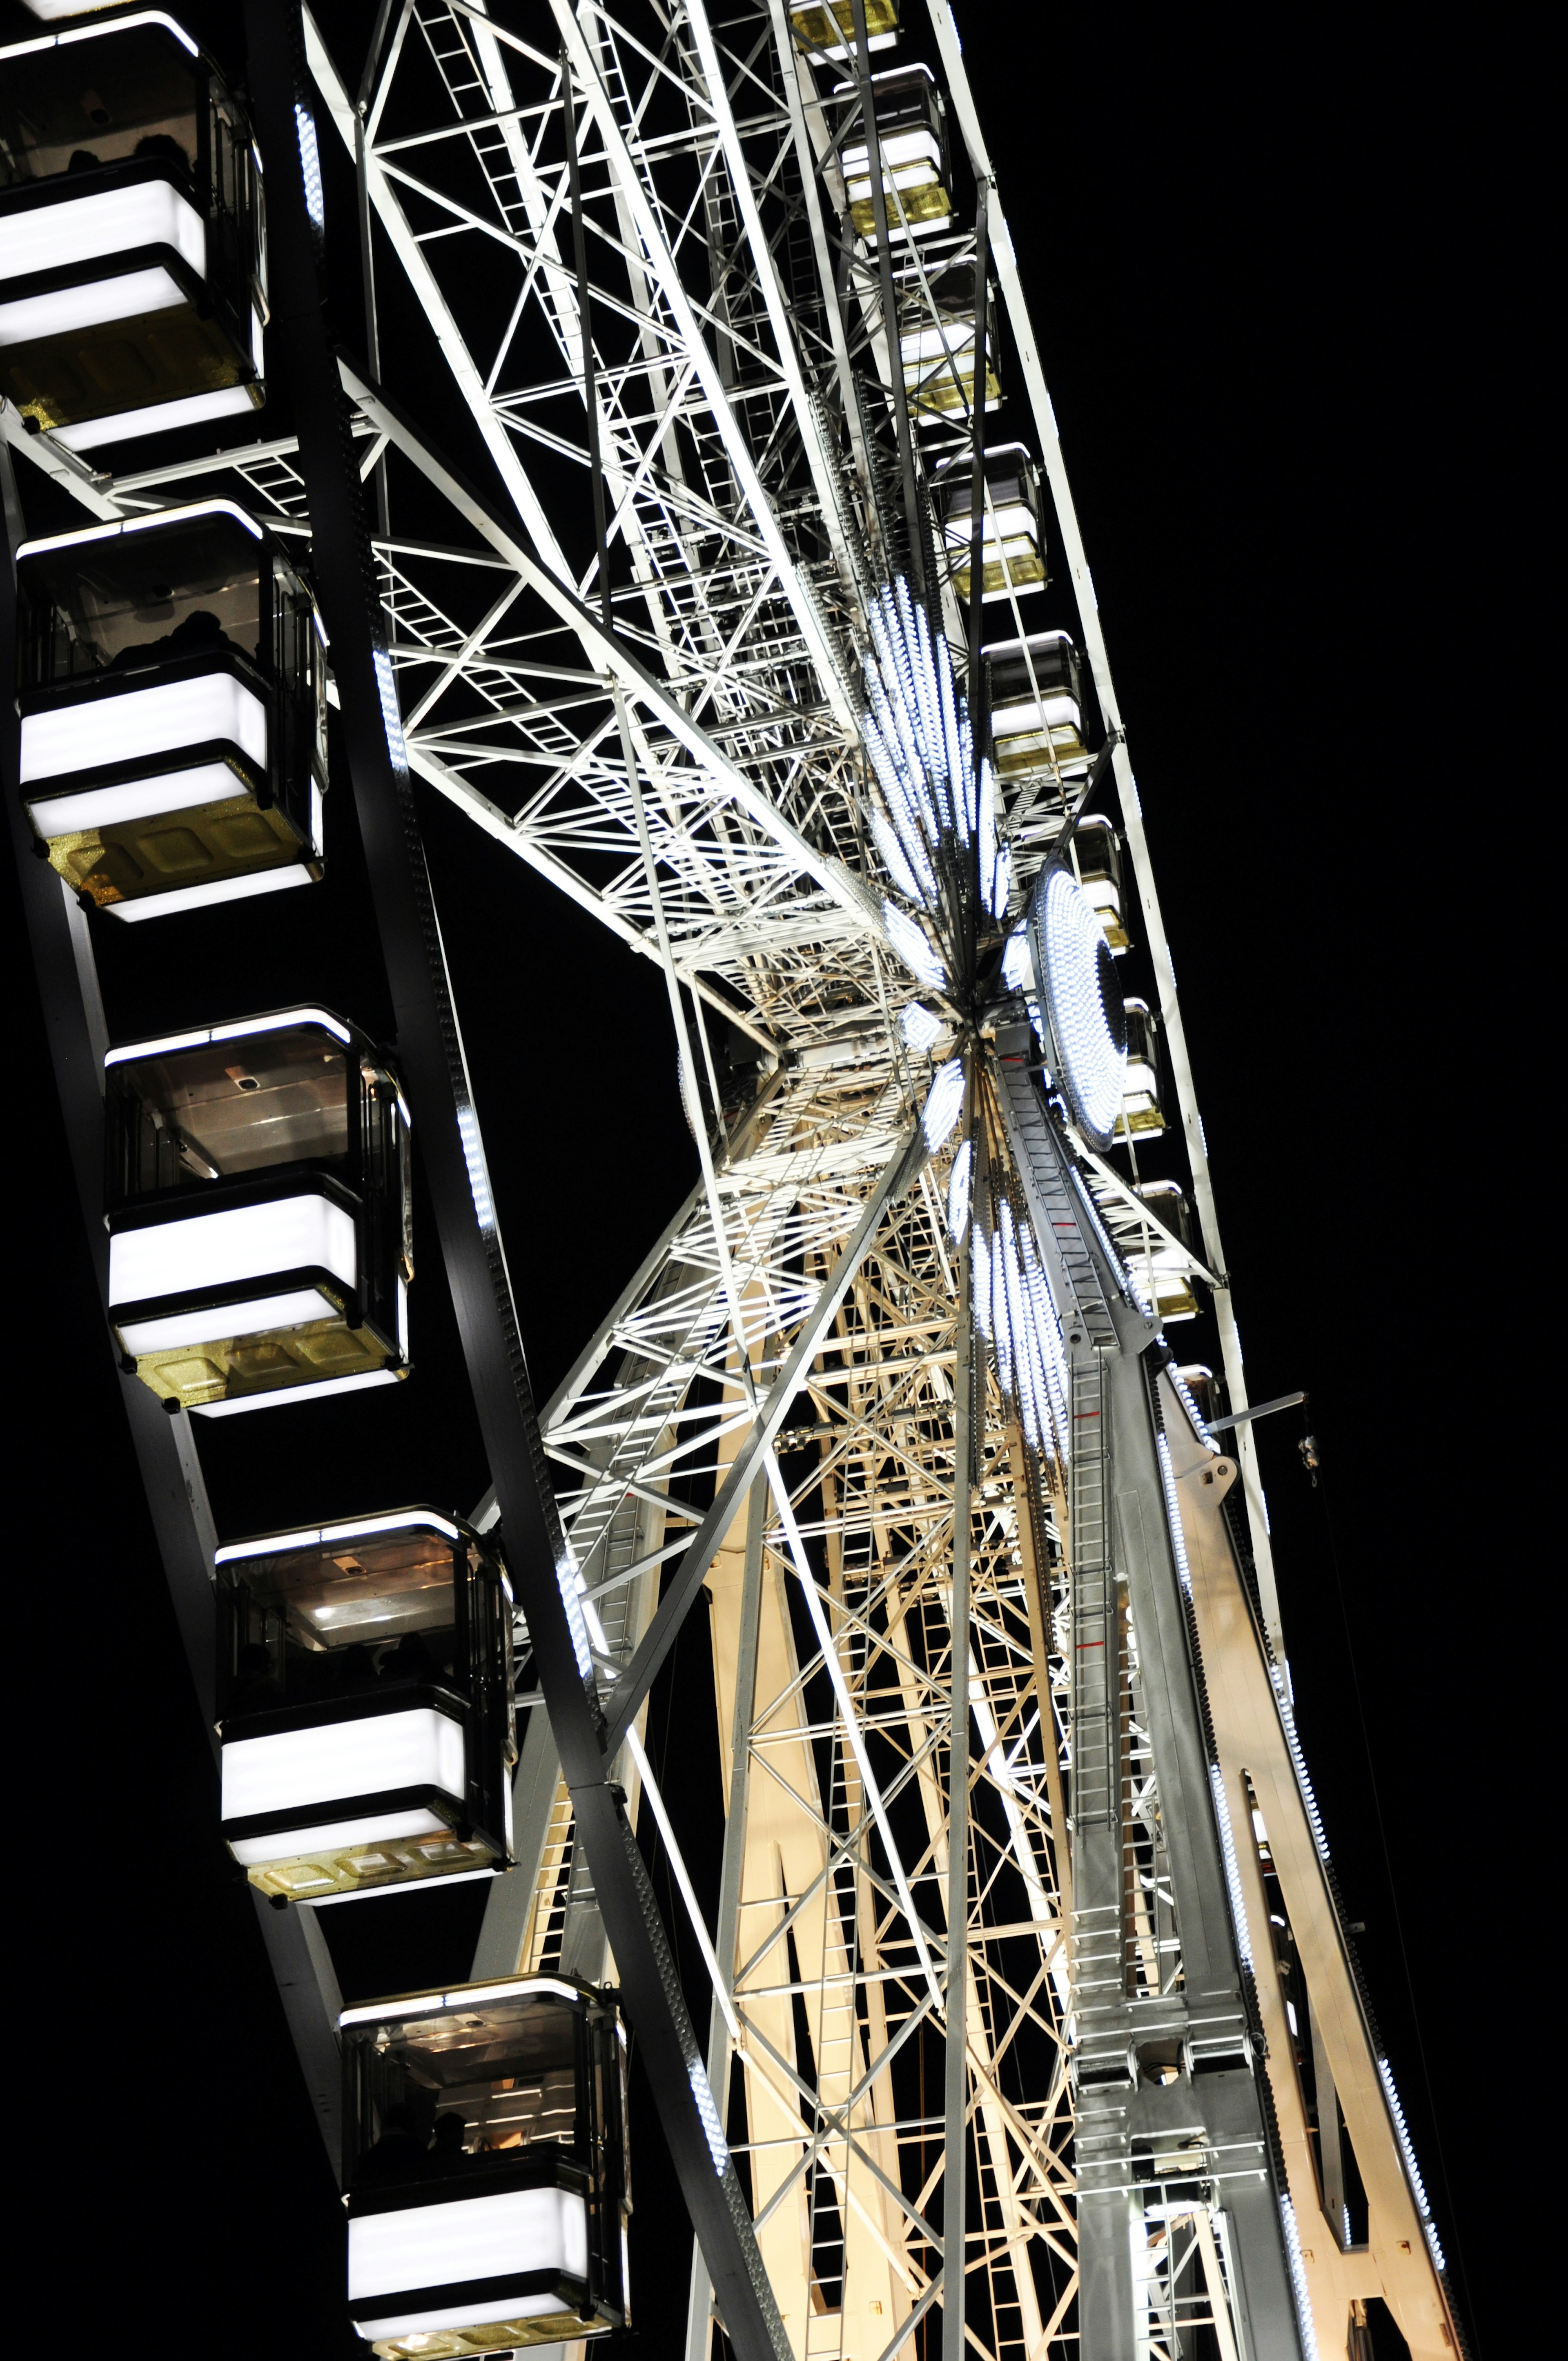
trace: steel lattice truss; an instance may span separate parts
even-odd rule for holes
[[[1075,1965],[1062,1784],[1072,1741],[1069,1565],[1088,1568],[1096,1508],[1081,1477],[1069,1520],[1063,1468],[1031,1451],[984,1356],[977,1356],[969,1606],[965,1926],[948,1926],[959,1284],[944,1212],[953,1143],[922,1164],[916,1118],[959,1020],[889,939],[889,878],[870,840],[861,675],[870,599],[912,556],[893,489],[900,373],[872,242],[849,234],[833,124],[777,0],[534,6],[528,38],[461,0],[393,0],[357,92],[306,15],[322,138],[339,137],[358,175],[380,285],[401,271],[434,340],[342,368],[365,480],[375,491],[389,711],[415,774],[664,974],[703,1179],[543,1411],[543,1435],[605,1693],[622,1681],[704,1510],[684,1499],[696,1444],[718,1487],[750,1450],[736,1512],[707,1566],[729,1819],[708,2076],[719,2096],[739,2075],[752,2208],[766,2268],[796,2355],[894,2361],[941,2291],[948,1961],[961,1958],[970,2204],[963,2255],[969,2342],[996,2360],[1077,2352],[1076,2156],[1068,2044]],[[542,1714],[525,1762],[527,1915],[487,1931],[486,1964],[605,1971],[604,1938]],[[1117,713],[1035,341],[945,0],[934,0],[936,48],[976,181],[992,185],[991,247],[1102,714]],[[126,514],[226,486],[280,534],[308,538],[306,494],[286,438],[115,480],[19,432],[16,446],[100,515]],[[1134,1986],[1158,1998],[1180,1971],[1133,1633],[1115,1719]],[[1151,2355],[1206,2321],[1230,2337],[1232,2265],[1206,2210],[1153,2215],[1141,2280]],[[1113,756],[1195,1198],[1218,1266],[1212,1197],[1132,771]],[[1017,916],[1069,797],[1050,770],[1002,797]],[[1136,1272],[1151,1230],[1126,1174],[1085,1147],[1105,1241]],[[1047,1235],[1053,1214],[992,1075],[983,1125],[994,1169]],[[493,487],[477,494],[414,422],[455,405],[489,457]],[[906,253],[903,298],[919,311],[938,263],[973,266],[974,233],[957,223]],[[1266,1621],[1277,1632],[1265,1530],[1246,1429],[1237,1438]],[[1191,1252],[1189,1268],[1212,1287],[1234,1402],[1246,1400],[1224,1279]],[[931,546],[930,606],[962,646],[949,555]],[[742,1089],[712,1055],[718,1016],[757,1056]],[[616,1775],[650,1799],[636,1711]],[[926,1050],[911,1049],[899,1019],[918,993],[936,1018]],[[706,2356],[708,2297],[697,2267],[688,2354]]]

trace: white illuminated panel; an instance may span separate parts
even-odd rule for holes
[[[1081,718],[1079,706],[1069,695],[1047,693],[1042,697],[1008,702],[992,708],[992,723],[993,736],[999,739],[1044,728],[1071,727],[1075,731],[1080,728]]]
[[[230,1208],[126,1231],[110,1239],[110,1307],[264,1278],[271,1273],[308,1267],[321,1267],[353,1287],[357,1276],[356,1231],[353,1217],[322,1195],[303,1192],[264,1204]],[[232,1326],[216,1334],[236,1334]]]
[[[393,2318],[371,2320],[356,2323],[356,2334],[366,2342],[529,2318],[558,2313],[563,2306],[553,2293],[399,2314]]]
[[[0,346],[9,346],[69,334],[176,307],[188,301],[184,290],[168,269],[159,265],[104,279],[86,286],[54,290],[0,304]]]
[[[477,2279],[551,2270],[585,2279],[587,2264],[586,2202],[582,2196],[559,2189],[543,2188],[408,2208],[349,2219],[349,2301],[395,2294],[399,2290],[444,2287]],[[412,2333],[413,2322],[377,2323],[376,2334],[382,2336]],[[530,2298],[497,2311],[486,2305],[490,2317],[504,2318],[527,2311]],[[559,2308],[548,2296],[532,2300],[541,2312]],[[476,2316],[461,2310],[451,2316],[457,2323]]]
[[[113,257],[136,247],[160,244],[171,247],[202,279],[206,276],[206,239],[203,220],[189,202],[167,181],[154,181],[125,189],[104,191],[35,207],[0,219],[0,274],[8,279]],[[119,299],[115,291],[133,283],[146,274],[133,273],[71,292],[115,301],[116,308],[98,315],[106,318],[126,317],[148,306]],[[0,307],[0,342],[21,341],[4,325],[8,313],[27,311],[35,298]],[[185,302],[185,292],[176,286],[172,301]]]
[[[109,905],[109,914],[124,922],[134,923],[315,883],[305,865],[293,865],[148,895],[138,900]]]
[[[222,1816],[226,1821],[293,1809],[308,1809],[345,1797],[426,1784],[461,1800],[465,1786],[464,1732],[459,1723],[433,1707],[422,1707],[224,1743],[222,1754]],[[271,1853],[299,1850],[299,1843],[269,1839]]]
[[[369,1388],[399,1382],[398,1373],[385,1367],[335,1378],[287,1387],[191,1406],[192,1414],[209,1418],[231,1416],[259,1410],[304,1403]]]
[[[137,1356],[299,1325],[336,1316],[338,1309],[319,1289],[308,1288],[280,1292],[210,1309],[118,1323],[118,1333],[126,1350]]]
[[[191,679],[169,681],[25,717],[21,726],[21,779],[23,784],[148,756],[176,753],[181,748],[215,739],[231,741],[260,765],[266,763],[268,742],[266,709],[260,699],[229,673],[215,672]]]
[[[80,451],[97,447],[104,443],[172,430],[251,411],[255,406],[246,386],[236,385],[52,429],[55,439],[70,449]]]
[[[432,1811],[418,1807],[410,1810],[375,1814],[334,1822],[299,1826],[265,1837],[239,1839],[229,1846],[237,1863],[247,1868],[313,1855],[336,1852],[354,1846],[438,1836],[451,1839],[449,1825]],[[324,1895],[320,1899],[345,1898]]]
[[[891,132],[878,141],[886,188],[890,173],[895,186],[924,185],[936,178],[942,154],[936,135],[927,127]],[[850,197],[860,203],[872,190],[868,144],[863,142],[844,148],[843,166]]]
[[[95,831],[228,799],[247,792],[243,783],[226,763],[210,762],[113,786],[70,794],[50,795],[28,801],[27,807],[38,833],[47,838],[67,833]]]

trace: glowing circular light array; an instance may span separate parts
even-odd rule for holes
[[[1109,1146],[1122,1114],[1126,1046],[1125,1018],[1113,959],[1099,919],[1078,882],[1065,867],[1051,866],[1041,880],[1034,912],[1037,967],[1058,1063],[1075,1120],[1096,1148]]]

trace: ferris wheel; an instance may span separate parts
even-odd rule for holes
[[[1437,2231],[1354,1956],[1292,1708],[1248,1396],[1180,1008],[1132,767],[1015,245],[947,1],[386,1],[360,23],[247,0],[233,24],[245,87],[165,12],[19,1],[0,61],[0,360],[16,711],[7,793],[63,1106],[130,1426],[222,1778],[222,1839],[246,1877],[347,2209],[346,2318],[383,2361],[570,2346],[624,2326],[639,2299],[626,2239],[639,2138],[624,2065],[634,2036],[694,2232],[685,2350],[755,2361],[1053,2361],[1365,2359],[1366,2302],[1386,2302],[1417,2361],[1464,2349]],[[438,798],[636,956],[664,999],[698,1178],[636,1268],[587,1282],[566,1375],[536,1400],[450,952],[422,840]],[[429,1384],[419,1275],[441,1266],[490,1481],[481,1499],[393,1498],[302,1522],[285,1466],[339,1450],[347,1400]],[[411,1908],[461,1882],[484,1893],[476,1948],[441,1986],[343,2004],[324,1909]],[[699,1600],[713,1674],[677,1703],[721,1760],[721,1857],[688,1863],[646,1713]],[[279,1502],[264,1531],[216,1530],[202,1456],[225,1420]],[[703,1984],[685,1985],[641,1841],[656,1833]],[[1219,1369],[1180,1353],[1182,1322],[1208,1321]]]

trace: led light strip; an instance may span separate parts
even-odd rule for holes
[[[458,1526],[436,1512],[415,1510],[320,1528],[269,1534],[219,1547],[214,1554],[215,1565],[332,1542],[372,1538],[379,1534],[410,1530],[433,1530],[455,1543],[462,1538]]]
[[[207,515],[226,514],[240,523],[258,542],[264,538],[262,528],[245,511],[226,498],[166,509],[117,522],[107,523],[77,532],[24,542],[16,551],[17,561],[60,549],[74,547],[126,533],[170,527]]]
[[[342,1021],[323,1009],[303,1006],[209,1028],[129,1044],[106,1051],[104,1061],[105,1068],[137,1059],[280,1030],[295,1024],[318,1023],[346,1046],[351,1046],[353,1036]]]
[[[517,1980],[411,1996],[381,2004],[357,2006],[343,2011],[337,2021],[340,2028],[360,2024],[389,2023],[395,2020],[443,2013],[493,2000],[539,1994],[557,1996],[569,2002],[581,2002],[585,1996],[576,1987],[557,1979],[537,1978]]]

